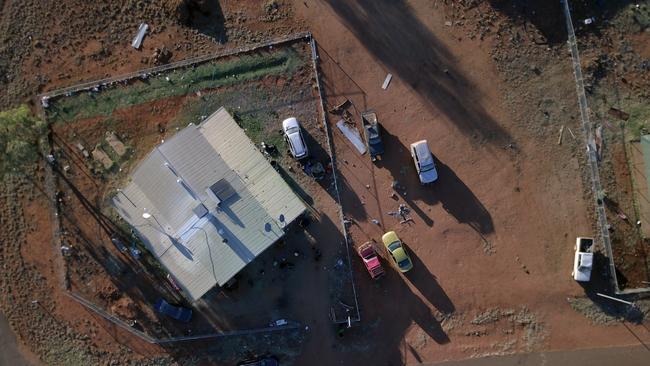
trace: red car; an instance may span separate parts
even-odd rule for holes
[[[358,253],[364,262],[365,266],[369,273],[372,279],[377,279],[385,273],[378,256],[371,242],[367,242],[358,248]]]

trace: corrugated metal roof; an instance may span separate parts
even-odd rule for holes
[[[306,208],[303,203],[257,149],[225,109],[221,108],[198,126],[190,125],[154,149],[132,174],[130,183],[113,198],[113,204],[120,215],[135,228],[143,241],[191,298],[198,299],[215,285],[223,285],[252,260],[285,234],[282,228],[297,218]],[[223,178],[235,193],[218,203],[206,191]],[[193,210],[201,203],[210,211],[206,216],[198,217]],[[151,215],[147,220],[142,215],[145,211]]]

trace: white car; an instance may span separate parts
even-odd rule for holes
[[[300,160],[306,158],[308,155],[308,151],[307,146],[302,135],[301,128],[299,123],[296,118],[293,117],[286,119],[282,122],[282,126],[285,139],[289,147],[290,152],[292,156],[296,159]]]
[[[431,153],[426,139],[410,144],[411,152],[420,181],[423,184],[431,183],[437,180],[438,176],[433,157]]]
[[[576,282],[588,282],[590,281],[593,264],[593,247],[594,239],[586,237],[577,237],[575,247],[575,255],[572,276]]]

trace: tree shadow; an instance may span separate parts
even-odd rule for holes
[[[542,38],[535,43],[554,45],[559,45],[567,40],[567,34],[562,1],[534,0],[489,0],[490,5],[498,12],[510,18],[516,23],[523,23],[525,30],[529,23],[541,32]],[[573,20],[577,33],[591,33],[600,37],[602,28],[623,8],[635,2],[631,0],[608,1],[600,0],[586,0],[582,1],[569,1]],[[593,23],[585,24],[584,19],[594,18]]]
[[[459,62],[443,44],[418,18],[407,3],[401,0],[327,0],[328,4],[348,28],[368,50],[376,58],[421,96],[431,107],[445,115],[461,133],[469,137],[499,145],[511,142],[511,136],[487,112],[480,103],[481,97],[475,85],[463,76],[455,65]]]
[[[184,0],[178,5],[177,10],[179,22],[184,25],[197,30],[197,31],[213,38],[218,42],[222,44],[227,41],[227,36],[225,26],[225,18],[219,0]]]

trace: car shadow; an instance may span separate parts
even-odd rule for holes
[[[438,159],[436,159],[439,178],[432,188],[433,194],[437,196],[442,204],[443,209],[456,219],[459,223],[468,225],[478,233],[482,235],[490,234],[494,232],[494,226],[492,218],[489,212],[469,188],[454,172],[451,168]]]
[[[413,268],[405,274],[406,279],[409,280],[432,305],[441,312],[445,314],[452,314],[455,310],[455,306],[439,284],[436,277],[432,274],[414,251],[409,250],[408,246],[405,245],[408,251],[410,257],[413,263]]]
[[[444,330],[435,310],[406,284],[404,279],[390,262],[383,257],[382,264],[386,272],[380,280],[371,280],[367,273],[357,273],[357,281],[364,321],[353,328],[346,330],[346,334],[337,342],[336,347],[353,347],[358,344],[371,348],[357,356],[351,356],[353,364],[403,365],[406,349],[409,344],[404,338],[409,334],[417,334],[415,328],[420,328],[422,332],[436,344],[443,345],[452,342],[449,336]],[[418,274],[418,281],[436,281],[427,270]],[[355,270],[367,272],[357,257]],[[390,296],[394,300],[385,302],[386,296]],[[373,339],[372,344],[368,346],[368,339]],[[446,309],[454,308],[447,304]]]
[[[437,204],[439,200],[433,194],[420,184],[409,150],[399,139],[396,135],[391,134],[388,129],[382,126],[382,139],[384,143],[385,152],[381,159],[377,160],[375,163],[378,168],[384,168],[388,170],[392,177],[394,191],[427,226],[433,226],[434,222],[430,215],[414,201],[419,200],[423,202],[425,206]]]
[[[424,186],[420,184],[409,150],[397,137],[384,128],[382,138],[385,144],[386,152],[382,160],[376,162],[378,167],[386,168],[390,173],[396,186],[393,188],[400,198],[404,200],[411,210],[416,214],[429,226],[433,226],[434,221],[424,208],[419,206],[417,201],[424,202],[423,206],[441,204],[444,210],[462,224],[466,224],[483,236],[494,232],[494,224],[490,213],[471,190],[456,174],[453,170],[434,155],[439,177],[437,181],[428,186]]]

